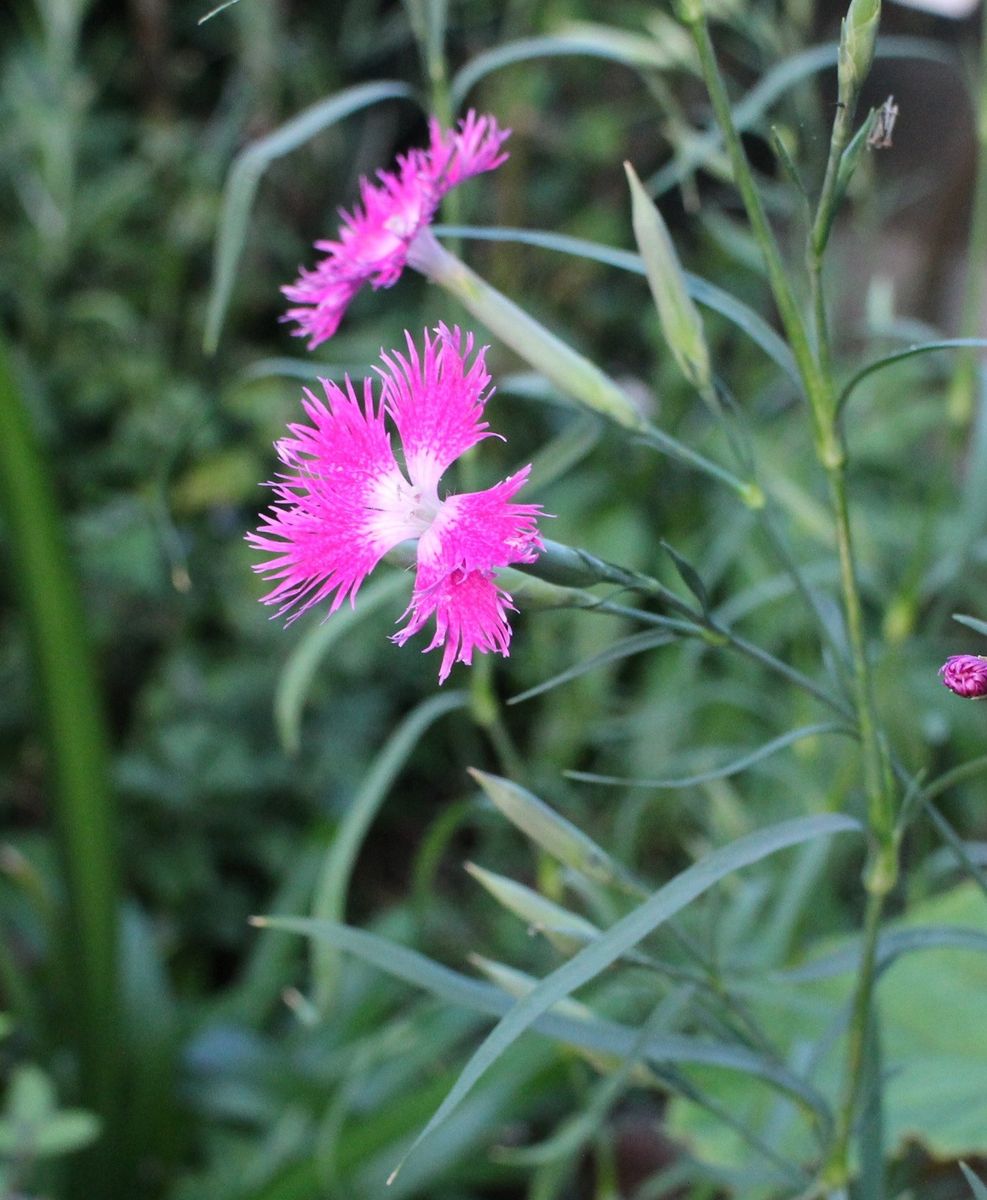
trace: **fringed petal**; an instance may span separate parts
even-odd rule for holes
[[[362,404],[347,378],[344,389],[324,379],[325,403],[307,389],[303,405],[312,424],[293,424],[276,449],[288,471],[271,484],[277,501],[263,516],[257,532],[246,535],[251,546],[274,556],[253,568],[276,585],[263,601],[278,608],[278,615],[294,609],[290,621],[315,604],[330,599],[328,613],[335,611],[348,597],[351,603],[366,576],[388,550],[412,534],[407,511],[407,487],[393,454],[381,407],[374,403],[371,381],[366,381]]]

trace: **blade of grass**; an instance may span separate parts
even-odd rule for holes
[[[713,769],[690,776],[677,779],[644,779],[603,775],[577,771],[565,771],[566,777],[576,781],[632,787],[663,789],[675,789],[688,787],[737,774],[779,751],[806,738],[827,733],[839,733],[854,737],[854,731],[841,725],[831,722],[801,727],[778,737],[751,752]]]
[[[0,506],[11,556],[7,575],[18,591],[29,634],[38,711],[44,726],[48,786],[65,880],[69,928],[55,952],[65,957],[66,974],[73,982],[68,1024],[77,1049],[81,1101],[101,1118],[104,1136],[79,1159],[73,1174],[73,1194],[92,1198],[127,1194],[130,1163],[121,1148],[121,1082],[124,1059],[118,988],[118,874],[114,801],[110,783],[106,730],[84,613],[51,480],[53,476],[33,432],[5,349],[0,343]]]
[[[362,842],[388,791],[408,757],[430,725],[447,713],[469,705],[469,696],[463,692],[451,692],[434,696],[420,704],[405,718],[377,756],[360,789],[339,825],[325,858],[316,887],[312,911],[314,919],[338,919],[342,917],[351,873]],[[313,946],[312,967],[315,1002],[319,1010],[325,1014],[331,1004],[337,987],[340,965],[338,952],[327,946],[317,944]]]

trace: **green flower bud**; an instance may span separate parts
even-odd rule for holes
[[[682,267],[661,214],[647,194],[630,163],[625,163],[632,201],[632,221],[636,240],[645,265],[649,286],[656,304],[663,334],[683,374],[697,389],[704,390],[711,386],[711,366],[701,318],[687,291]]]
[[[851,0],[847,15],[842,21],[838,63],[838,84],[840,102],[847,104],[854,103],[861,87],[871,68],[880,18],[881,0]]]

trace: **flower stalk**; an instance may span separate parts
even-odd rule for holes
[[[881,0],[852,0],[842,31],[839,62],[839,103],[834,121],[825,175],[807,244],[806,263],[811,287],[815,346],[810,340],[732,118],[732,111],[713,48],[701,0],[680,0],[679,14],[691,30],[713,107],[733,165],[734,177],[763,258],[779,314],[805,386],[811,412],[818,458],[828,478],[839,558],[841,588],[850,649],[854,708],[861,745],[871,850],[863,878],[868,900],[847,1045],[844,1087],[833,1142],[823,1170],[824,1182],[841,1188],[848,1180],[849,1146],[862,1084],[866,1032],[870,1018],[875,978],[875,950],[884,902],[897,880],[898,846],[890,765],[878,726],[853,546],[846,487],[846,454],[836,403],[837,392],[831,370],[822,269],[824,255],[841,193],[840,166],[851,137],[857,98],[872,61]]]
[[[962,309],[963,317],[961,336],[973,338],[981,333],[987,295],[982,265],[987,259],[987,6],[982,6],[980,53],[978,66],[975,120],[976,124],[976,168],[968,247],[966,258],[968,267]],[[977,377],[977,357],[972,349],[958,359],[948,398],[948,412],[951,423],[963,430],[969,423],[973,414]]]

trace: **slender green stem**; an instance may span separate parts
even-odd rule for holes
[[[524,773],[523,762],[504,720],[502,706],[493,688],[494,662],[492,655],[481,655],[473,665],[470,678],[470,714],[475,723],[487,735],[497,757],[500,769],[508,778],[521,779]]]
[[[704,618],[699,614],[693,614],[696,624],[706,631],[708,641],[712,644],[728,646],[798,687],[841,716],[848,719],[853,716],[842,701],[831,695],[814,681],[783,660],[777,658],[759,646],[746,640],[729,629]],[[642,610],[605,600],[600,600],[596,603],[586,605],[587,609],[628,617],[645,623],[659,624],[667,628],[668,620]]]
[[[809,236],[809,252],[813,259],[820,263],[828,243],[829,235],[838,205],[839,175],[842,157],[851,138],[856,105],[856,94],[845,93],[840,96],[833,124],[826,167],[815,216]]]
[[[841,581],[852,659],[854,696],[863,752],[864,777],[869,807],[869,824],[871,831],[883,846],[893,837],[894,817],[891,795],[890,767],[879,735],[864,629],[862,607],[857,581],[852,544],[844,465],[835,463],[829,472],[830,487],[836,527]],[[893,878],[884,882],[893,887]]]
[[[848,1148],[863,1075],[864,1051],[875,976],[875,951],[885,896],[894,885],[897,872],[897,851],[890,766],[878,727],[854,557],[846,487],[846,455],[838,427],[831,366],[822,270],[824,253],[838,201],[840,163],[850,138],[857,91],[867,67],[856,61],[841,76],[840,104],[834,122],[825,177],[807,247],[806,261],[812,296],[816,346],[812,347],[733,121],[729,99],[716,60],[701,0],[680,0],[680,12],[691,30],[716,117],[731,159],[735,182],[741,194],[753,233],[759,244],[779,314],[804,384],[812,415],[818,457],[829,479],[839,555],[841,586],[850,647],[854,707],[861,744],[872,852],[864,880],[868,896],[860,967],[858,971],[849,1036],[843,1100],[824,1178],[839,1187],[848,1179]],[[863,37],[856,25],[850,33]]]
[[[801,375],[814,417],[818,436],[822,437],[822,417],[828,406],[830,390],[813,353],[806,329],[787,275],[779,248],[763,207],[740,137],[734,124],[731,104],[718,65],[701,0],[685,0],[680,6],[680,14],[689,27],[698,52],[702,72],[732,166],[735,183],[741,195],[752,231],[758,243],[780,318]]]
[[[987,755],[982,755],[957,766],[930,781],[921,791],[922,800],[931,800],[958,784],[987,771]]]
[[[831,1186],[842,1187],[849,1179],[849,1147],[864,1075],[866,1038],[871,1015],[877,960],[877,947],[885,898],[885,894],[868,891],[862,939],[861,959],[857,974],[849,1027],[846,1068],[843,1093],[838,1110],[832,1147],[822,1173],[823,1180]]]
[[[987,259],[987,4],[982,9],[982,24],[976,100],[976,169],[968,248],[966,256],[967,274],[962,310],[963,318],[960,336],[975,337],[980,333],[984,315],[985,287],[983,264]],[[951,420],[958,426],[968,425],[972,413],[978,358],[972,353],[962,355],[957,364],[950,391],[948,409]]]

